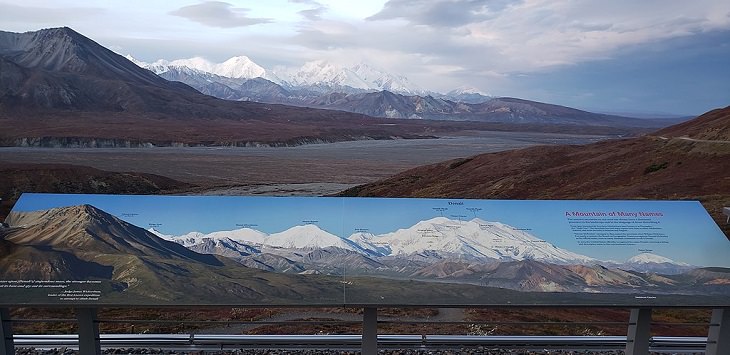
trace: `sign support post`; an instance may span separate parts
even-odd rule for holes
[[[0,308],[0,336],[2,339],[2,343],[0,347],[0,355],[14,355],[15,353],[14,343],[12,329],[12,323],[9,310],[6,308]]]
[[[651,318],[652,308],[640,308],[638,309],[631,309],[625,354],[628,355],[648,355],[649,353]]]
[[[373,307],[364,307],[362,342],[361,355],[375,355],[378,353],[377,338],[377,308]]]
[[[75,310],[78,322],[78,330],[79,352],[80,355],[95,355],[101,353],[99,329],[98,326],[97,312],[96,308],[76,308]]]
[[[714,309],[712,315],[708,335],[706,350],[706,355],[715,355],[730,354],[730,309],[726,308],[725,309],[719,308],[721,309]]]

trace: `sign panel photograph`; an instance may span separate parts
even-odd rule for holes
[[[636,306],[727,306],[730,293],[730,243],[698,201],[643,201],[507,200],[359,198],[23,194],[0,230],[0,302],[4,305],[233,305],[286,306],[290,305],[367,306],[573,305]]]

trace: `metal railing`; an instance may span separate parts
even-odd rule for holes
[[[100,339],[101,349],[134,348],[145,348],[181,351],[201,351],[247,349],[324,349],[357,350],[362,346],[362,335],[222,335],[200,334],[101,334]],[[459,349],[468,348],[531,349],[616,350],[623,350],[626,346],[626,336],[472,336],[434,335],[378,335],[377,339],[378,349]],[[63,348],[78,349],[79,343],[78,335],[14,335],[15,346],[19,348],[32,348],[45,350]],[[707,337],[657,337],[650,338],[650,350],[656,352],[704,352],[707,342]]]
[[[573,350],[626,350],[628,354],[646,354],[650,351],[659,352],[705,352],[709,355],[725,355],[729,340],[730,309],[714,309],[710,323],[669,323],[651,322],[651,309],[632,309],[630,318],[625,322],[562,322],[546,321],[542,322],[498,321],[453,321],[378,319],[376,308],[365,308],[361,320],[275,320],[227,321],[171,320],[101,319],[97,317],[95,308],[76,308],[76,319],[11,319],[8,308],[0,309],[3,344],[0,355],[14,354],[14,348],[29,348],[44,349],[63,348],[78,349],[81,354],[94,354],[103,349],[130,348],[145,348],[181,351],[201,351],[274,348],[279,349],[325,349],[362,350],[362,354],[374,354],[379,349],[456,349],[469,348],[492,349],[526,349],[537,350],[550,349]],[[377,326],[420,324],[427,326],[441,324],[468,325],[478,324],[587,326],[596,325],[627,326],[627,336],[509,336],[487,335],[391,335],[377,334]],[[104,323],[115,324],[123,323],[128,324],[203,324],[209,326],[243,324],[255,327],[266,325],[320,325],[325,324],[362,325],[362,334],[346,335],[235,335],[197,334],[187,331],[183,334],[99,334],[99,325]],[[12,334],[12,323],[76,323],[80,334],[60,335],[28,335]],[[702,326],[710,329],[707,337],[686,337],[650,336],[651,325],[673,325]]]

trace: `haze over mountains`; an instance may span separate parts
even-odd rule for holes
[[[342,67],[322,60],[307,62],[302,67],[294,69],[288,68],[280,68],[273,70],[264,69],[246,56],[233,57],[221,63],[214,63],[200,57],[168,61],[164,60],[159,60],[153,63],[147,63],[138,60],[128,54],[126,58],[138,65],[164,77],[168,76],[167,72],[186,71],[191,74],[214,74],[222,80],[231,79],[246,79],[262,78],[288,89],[297,88],[323,93],[336,91],[348,93],[368,91],[380,91],[385,90],[397,93],[410,95],[426,93],[403,76],[397,76],[371,66],[365,63],[360,63],[351,67]]]
[[[294,73],[268,71],[254,64],[247,57],[236,57],[224,63],[216,64],[199,59],[154,64],[150,67],[171,79],[166,80],[103,47],[69,28],[63,27],[23,33],[0,32],[0,116],[4,129],[0,133],[0,146],[63,146],[118,147],[165,145],[234,146],[257,145],[292,145],[350,140],[432,137],[439,134],[467,130],[505,130],[560,131],[601,134],[635,134],[648,128],[668,125],[668,121],[636,119],[591,113],[557,106],[516,99],[495,99],[480,103],[481,94],[465,88],[454,91],[452,99],[463,98],[464,103],[432,95],[422,96],[409,94],[419,91],[404,78],[362,64],[349,68],[339,68],[324,62],[308,63]],[[399,120],[397,124],[374,116],[397,118],[426,118],[430,120]],[[315,110],[269,103],[324,108],[328,110]],[[385,90],[408,92],[410,97]],[[286,86],[279,85],[265,78],[277,80]],[[226,98],[221,100],[208,95]]]
[[[324,61],[307,62],[299,69],[278,70],[266,70],[245,56],[233,57],[222,63],[213,63],[199,57],[169,61],[162,60],[152,63],[141,62],[127,54],[132,62],[169,80],[183,82],[206,94],[225,99],[288,104],[316,108],[324,108],[364,114],[375,117],[513,123],[582,125],[642,127],[660,127],[680,121],[676,119],[649,120],[594,113],[521,99],[492,97],[468,87],[457,88],[445,94],[426,91],[414,85],[405,77],[391,74],[362,62],[347,69]]]
[[[0,32],[0,118],[3,128],[0,134],[0,145],[60,146],[93,146],[188,145],[249,145],[264,144],[283,145],[346,140],[408,138],[429,136],[440,129],[439,125],[405,123],[395,126],[385,126],[383,121],[359,114],[255,103],[221,100],[202,94],[184,83],[166,80],[114,53],[69,28],[56,28],[24,33]]]

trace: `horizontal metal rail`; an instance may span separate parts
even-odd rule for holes
[[[171,350],[203,350],[273,348],[300,348],[359,349],[362,343],[362,335],[221,335],[199,334],[101,334],[100,339],[102,349],[129,348],[149,348]],[[455,349],[475,347],[492,348],[561,349],[604,350],[623,349],[626,345],[626,336],[461,336],[439,335],[377,335],[378,348],[389,349],[401,348],[406,349]],[[72,349],[78,349],[78,335],[14,335],[15,347],[22,348],[49,349],[66,347]],[[706,348],[707,337],[657,337],[651,337],[650,350],[657,352],[702,352]]]

